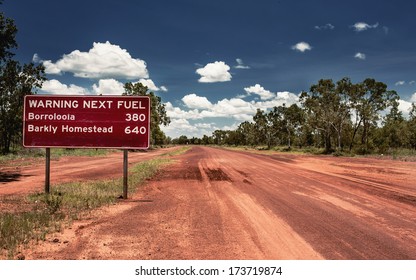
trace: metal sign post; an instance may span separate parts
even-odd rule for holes
[[[126,199],[127,199],[128,193],[128,150],[126,149],[127,150],[123,150],[123,198]]]
[[[50,148],[46,148],[46,152],[45,169],[45,193],[49,194],[50,192]]]

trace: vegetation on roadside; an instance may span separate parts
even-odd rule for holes
[[[176,149],[173,151],[162,154],[162,156],[175,156],[180,155],[188,151],[191,147],[189,146],[183,146],[178,149]]]
[[[37,148],[35,149],[18,149],[12,153],[6,154],[0,154],[0,164],[9,164],[14,161],[14,165],[22,166],[31,164],[36,160],[42,161],[46,154],[45,149]],[[65,156],[89,156],[87,157],[104,156],[116,150],[110,149],[83,149],[61,148],[55,148],[51,150],[51,159],[58,159]]]
[[[0,258],[7,258],[11,259],[15,257],[22,258],[18,254],[19,246],[26,246],[31,242],[36,242],[41,240],[45,240],[47,234],[60,231],[63,227],[65,223],[69,224],[74,220],[81,219],[90,214],[92,210],[105,205],[115,204],[122,193],[122,179],[114,179],[112,180],[104,180],[85,182],[75,182],[52,186],[50,194],[39,193],[30,195],[20,200],[16,200],[16,203],[23,203],[27,206],[31,207],[31,210],[21,212],[17,211],[0,213]],[[133,193],[145,180],[154,176],[162,168],[171,162],[171,159],[164,157],[161,157],[140,163],[130,168],[129,177],[129,192]]]
[[[98,156],[104,156],[110,153],[116,151],[112,149],[85,149],[65,148],[54,148],[52,149],[51,150],[51,157],[75,156],[91,156],[89,157]],[[42,149],[42,152],[44,152],[44,149]]]

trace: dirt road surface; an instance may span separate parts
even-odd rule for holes
[[[50,237],[45,241],[24,253],[27,259],[411,259],[416,260],[416,163],[360,158],[344,158],[286,155],[263,155],[205,147],[194,147],[185,154],[176,157],[177,161],[155,177],[129,199],[117,205],[101,209],[93,219],[74,223],[72,227]]]

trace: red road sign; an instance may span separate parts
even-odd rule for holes
[[[146,96],[73,96],[45,95],[27,95],[24,102],[23,143],[24,147],[59,147],[106,148],[139,149],[147,149],[149,145],[150,125],[150,98]]]

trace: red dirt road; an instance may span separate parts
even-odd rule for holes
[[[28,252],[24,252],[26,259],[411,259],[416,260],[416,163],[385,160],[284,155],[278,154],[269,156],[205,147],[194,147],[185,154],[177,157],[178,161],[162,172],[129,199],[117,205],[102,209],[92,220],[78,222],[62,233],[54,235]]]

